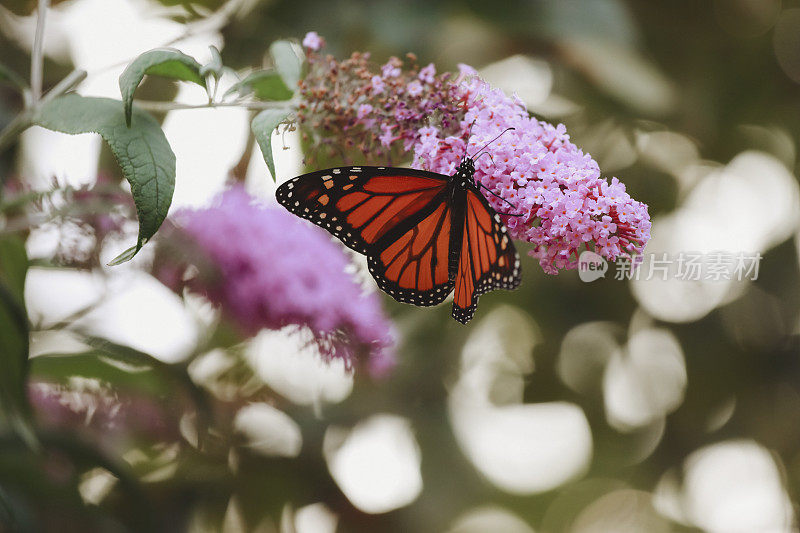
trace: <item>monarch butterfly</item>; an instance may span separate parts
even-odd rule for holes
[[[324,228],[352,249],[367,256],[369,270],[381,289],[400,302],[429,306],[441,303],[454,289],[453,318],[465,325],[474,316],[479,295],[498,288],[513,290],[520,284],[520,264],[519,257],[501,219],[481,193],[474,179],[474,159],[465,155],[453,176],[405,168],[353,166],[326,169],[299,176],[282,184],[276,191],[277,201],[291,212]]]

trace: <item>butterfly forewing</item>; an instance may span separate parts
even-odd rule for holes
[[[443,195],[447,182],[447,177],[415,170],[378,167],[339,167],[311,173],[290,180],[281,185],[276,192],[277,201],[293,213],[309,220],[327,230],[349,247],[362,254],[371,255],[376,251],[376,243],[389,233],[401,227],[411,228],[434,204],[434,200],[442,201],[438,196]]]
[[[400,302],[422,305],[433,305],[442,302],[452,290],[452,282],[448,273],[448,264],[451,212],[446,196],[447,176],[409,169],[374,167],[342,167],[306,174],[282,184],[275,193],[278,201],[293,213],[309,220],[329,231],[349,247],[368,256],[369,269],[380,288]]]
[[[478,298],[481,294],[500,288],[510,290],[516,288],[520,284],[519,267],[519,257],[507,232],[499,217],[492,209],[484,197],[474,190],[467,190],[466,195],[460,253],[455,279],[454,303],[452,316],[460,322],[465,323],[472,319],[476,310]]]

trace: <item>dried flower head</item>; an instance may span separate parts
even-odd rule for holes
[[[321,151],[323,156],[348,158],[348,152],[356,151],[362,156],[385,165],[398,155],[404,158],[418,140],[420,129],[434,122],[441,131],[452,133],[459,131],[465,110],[458,96],[459,91],[450,73],[437,75],[433,64],[420,68],[414,56],[409,54],[405,62],[395,56],[376,70],[369,60],[369,54],[354,53],[349,59],[339,62],[329,55],[323,56],[310,49],[308,53],[309,72],[300,85],[301,104],[298,113],[298,119],[312,145],[311,156]]]

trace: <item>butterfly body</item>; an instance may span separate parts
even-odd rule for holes
[[[474,161],[464,157],[455,174],[448,176],[420,170],[386,167],[339,167],[309,173],[287,181],[278,188],[275,198],[289,211],[326,229],[349,247],[367,256],[369,270],[381,289],[400,302],[424,306],[440,304],[455,289],[453,317],[464,324],[473,318],[479,295],[497,288],[514,289],[519,283],[519,258],[501,220],[481,194],[474,180]]]

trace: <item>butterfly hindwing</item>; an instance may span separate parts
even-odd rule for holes
[[[451,206],[443,200],[439,205],[416,224],[387,236],[378,252],[368,258],[370,271],[380,287],[398,301],[423,306],[431,306],[442,302],[452,292],[453,282],[448,270],[450,246],[451,222]]]
[[[466,191],[466,196],[458,265],[456,271],[454,288],[455,290],[452,317],[464,324],[473,318],[479,296],[492,290],[500,288],[510,290],[516,288],[520,283],[519,257],[507,232],[499,217],[480,193],[471,189]]]

